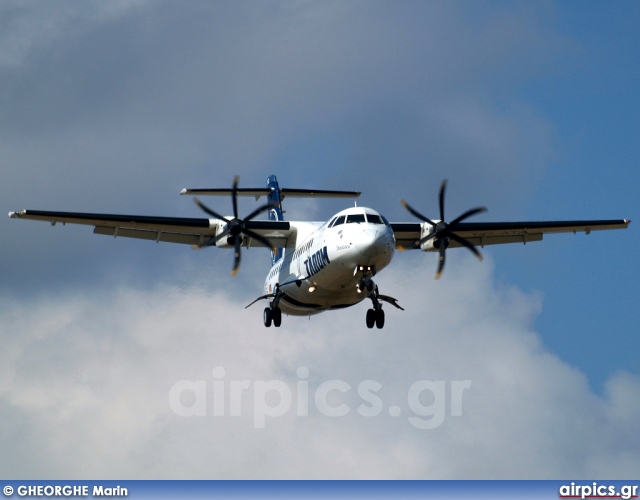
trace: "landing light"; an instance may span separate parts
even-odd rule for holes
[[[310,286],[308,290],[310,294],[311,293],[312,293],[316,291],[316,286],[312,286],[314,285]]]

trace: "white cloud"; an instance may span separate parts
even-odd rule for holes
[[[110,293],[41,297],[18,302],[4,296],[1,318],[0,403],[4,416],[0,425],[1,448],[15,451],[3,455],[2,468],[6,477],[233,478],[382,478],[471,478],[632,477],[640,464],[640,380],[624,372],[610,377],[603,397],[592,392],[584,375],[547,351],[532,326],[537,314],[544,314],[539,297],[493,281],[490,258],[481,264],[461,254],[452,255],[442,281],[432,280],[434,256],[400,254],[393,268],[378,276],[381,291],[397,297],[407,311],[388,310],[385,330],[366,330],[363,305],[310,318],[284,318],[281,329],[262,327],[260,305],[244,311],[245,301],[197,287],[181,289],[162,284],[151,290],[117,289]],[[414,382],[425,379],[445,382],[446,405],[443,425],[431,430],[416,429],[407,418],[414,415],[406,392]],[[283,417],[266,418],[265,429],[254,429],[255,382],[280,379],[291,389],[293,406]],[[184,379],[207,382],[207,416],[179,417],[169,407],[169,390],[177,382]],[[231,381],[251,381],[242,401],[242,417],[212,416],[213,368],[224,367],[227,392]],[[331,405],[347,404],[352,410],[343,418],[324,417],[312,402],[319,384],[334,379],[346,381],[353,389],[343,396],[335,390],[328,399]],[[358,384],[369,379],[380,382],[381,415],[367,418],[359,414]],[[298,367],[309,368],[309,416],[296,416]],[[452,416],[452,384],[467,380],[472,384],[462,395],[462,416]],[[402,409],[399,417],[388,416],[392,404]],[[419,401],[426,406],[432,404],[427,390]],[[267,404],[277,406],[278,398],[271,392]],[[183,404],[189,404],[189,394],[183,394]]]

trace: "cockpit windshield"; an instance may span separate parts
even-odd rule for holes
[[[362,212],[358,214],[351,214],[347,215],[347,219],[346,222],[347,224],[352,223],[366,223],[365,216]]]
[[[376,224],[385,224],[380,216],[376,214],[366,213],[367,220],[369,223]]]
[[[378,214],[366,212],[364,213],[356,213],[338,216],[335,217],[329,222],[328,227],[331,228],[342,224],[359,223],[366,223],[384,225],[390,226],[384,217]]]
[[[345,221],[345,215],[338,217],[329,225],[329,227],[333,227],[344,223]]]

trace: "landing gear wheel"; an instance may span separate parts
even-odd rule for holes
[[[375,284],[374,284],[373,280],[369,279],[366,281],[366,285],[365,285],[368,292],[372,292],[374,288]]]
[[[385,317],[384,310],[379,308],[376,312],[375,317],[375,322],[376,326],[378,329],[382,329],[384,325],[385,321]]]
[[[369,329],[373,328],[374,324],[376,321],[376,311],[373,309],[368,309],[366,315],[366,324]]]
[[[273,317],[271,308],[267,307],[266,309],[265,307],[263,314],[263,318],[264,326],[266,327],[270,327],[272,322]]]
[[[282,313],[280,308],[276,308],[271,311],[273,322],[274,327],[280,327],[281,325],[282,317]]]

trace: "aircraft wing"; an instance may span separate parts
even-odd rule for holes
[[[132,215],[123,215],[65,212],[23,210],[18,212],[10,212],[9,217],[14,218],[46,221],[54,225],[58,223],[67,224],[78,224],[94,226],[94,233],[118,237],[134,238],[162,242],[169,242],[201,246],[223,229],[226,222],[219,219],[163,217]],[[246,227],[269,240],[276,247],[286,247],[295,245],[294,231],[289,222],[282,221],[252,220],[246,223]],[[243,246],[258,246],[265,247],[260,242],[247,238]]]
[[[583,232],[588,234],[592,231],[602,230],[623,229],[628,227],[630,220],[603,220],[520,222],[498,222],[460,223],[456,225],[455,233],[476,246],[512,243],[524,243],[542,240],[544,234],[552,233]],[[396,246],[400,249],[414,249],[417,241],[429,233],[431,226],[427,223],[391,223],[396,239]],[[459,247],[462,245],[451,239],[449,247]]]

